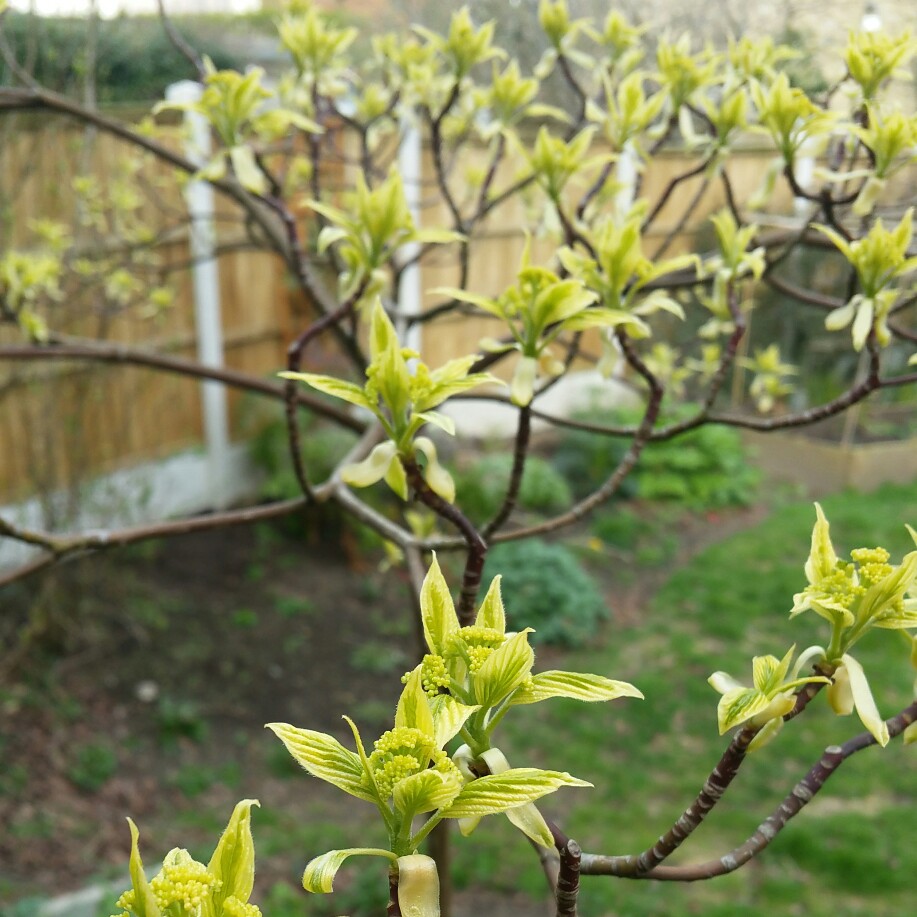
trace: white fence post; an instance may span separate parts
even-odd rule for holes
[[[218,267],[215,255],[214,196],[212,187],[205,181],[190,181],[186,187],[185,196],[191,220],[189,248],[191,256],[198,358],[204,366],[223,367],[224,357]],[[227,501],[227,471],[229,455],[229,435],[227,401],[225,387],[217,381],[201,382],[202,411],[206,448],[210,470],[210,495],[213,508],[224,509]],[[185,120],[190,135],[187,142],[186,155],[195,164],[202,165],[209,159],[211,151],[210,126],[202,115],[193,111],[186,111]],[[170,85],[165,92],[168,102],[195,103],[201,96],[203,88],[199,83],[187,80]]]
[[[401,121],[401,138],[398,150],[398,168],[403,182],[407,206],[415,223],[419,228],[422,190],[422,149],[421,132],[413,116],[409,113]],[[398,303],[401,318],[398,329],[403,345],[419,352],[421,341],[421,327],[418,323],[409,324],[410,319],[420,315],[422,297],[420,264],[416,261],[404,269],[400,281]],[[400,254],[407,261],[419,255],[419,243],[410,243],[402,247]]]

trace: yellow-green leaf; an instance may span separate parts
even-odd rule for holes
[[[478,611],[474,624],[479,627],[486,627],[504,634],[506,629],[505,612],[501,592],[501,583],[502,577],[498,575],[493,579],[486,595]]]
[[[230,148],[229,154],[233,169],[240,184],[247,190],[257,194],[262,194],[268,189],[267,180],[258,166],[252,148],[246,145],[241,145]]]
[[[440,888],[436,862],[429,857],[418,853],[397,858],[398,876],[398,898],[399,910],[403,917],[440,917]]]
[[[314,893],[331,893],[333,889],[333,881],[338,871],[346,859],[352,856],[382,856],[395,863],[397,857],[389,851],[377,848],[349,848],[340,850],[332,850],[317,857],[308,863],[303,875],[303,887],[308,891]]]
[[[443,748],[457,734],[470,716],[480,708],[478,705],[465,705],[458,702],[450,694],[438,694],[429,701],[433,717],[434,725],[434,736],[438,748]]]
[[[463,785],[462,779],[456,770],[447,774],[430,768],[404,778],[396,783],[393,789],[393,799],[396,810],[408,819],[415,815],[449,806],[458,795]]]
[[[745,722],[766,709],[770,703],[768,697],[756,689],[741,687],[728,692],[721,697],[717,710],[719,731],[721,735],[734,726]]]
[[[396,447],[391,441],[376,445],[367,458],[360,462],[348,464],[341,469],[341,480],[355,487],[367,487],[384,478],[388,480],[392,467],[396,464],[400,467],[397,457]]]
[[[890,739],[887,725],[879,713],[864,671],[858,661],[846,653],[842,658],[843,664],[847,671],[850,689],[856,711],[862,723],[881,746],[887,745]]]
[[[431,653],[442,655],[447,638],[453,633],[459,630],[459,624],[452,598],[435,554],[423,582],[420,595],[421,614],[425,640]]]
[[[365,393],[361,386],[332,377],[316,374],[286,371],[278,374],[282,378],[303,382],[319,391],[352,404],[372,410],[374,406]]]
[[[435,733],[435,727],[432,712],[425,692],[422,685],[422,676],[421,667],[417,666],[411,673],[399,699],[396,710],[395,721],[395,727],[403,727],[416,728],[425,735],[433,737]]]
[[[518,689],[512,698],[512,705],[532,704],[554,697],[564,697],[589,702],[609,701],[621,697],[643,698],[643,694],[631,684],[610,679],[600,675],[552,670],[533,675],[530,683]]]
[[[453,804],[441,814],[446,818],[461,818],[500,813],[531,802],[564,786],[589,787],[590,783],[571,776],[567,773],[527,768],[516,768],[497,775],[488,775],[477,779],[465,785]]]
[[[232,896],[243,904],[247,903],[252,892],[254,879],[254,845],[251,830],[250,815],[252,806],[261,806],[257,799],[245,799],[236,804],[228,824],[215,849],[207,868],[217,881],[211,893],[216,914],[221,914],[224,900]]]
[[[528,642],[528,634],[534,631],[530,628],[526,628],[509,639],[491,653],[474,675],[474,687],[475,701],[484,708],[494,706],[511,693],[528,677],[534,662],[534,653]]]
[[[311,774],[336,786],[348,794],[373,802],[375,798],[363,782],[364,770],[358,755],[348,750],[335,739],[327,734],[298,728],[285,723],[270,723],[265,727],[270,729],[279,737],[295,760]]]
[[[131,836],[131,850],[129,868],[134,896],[132,908],[136,917],[161,917],[161,913],[146,877],[139,851],[139,831],[132,819],[127,818]]]

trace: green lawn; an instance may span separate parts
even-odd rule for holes
[[[752,656],[828,642],[821,619],[809,614],[788,620],[793,593],[802,589],[814,512],[810,502],[779,507],[763,524],[706,550],[673,574],[652,601],[641,626],[606,633],[602,649],[569,653],[564,666],[630,680],[643,690],[647,699],[596,707],[556,700],[509,716],[503,738],[513,763],[566,769],[595,783],[596,789],[573,791],[545,806],[589,852],[630,853],[643,849],[671,825],[698,790],[727,742],[716,735],[716,693],[705,683],[709,673],[721,668],[749,682]],[[780,915],[889,917],[913,912],[917,858],[913,827],[917,788],[914,748],[904,748],[899,739],[885,749],[871,748],[847,761],[818,796],[756,860],[732,876],[691,886],[590,877],[584,880],[582,913],[634,917],[694,915]],[[821,696],[770,745],[749,758],[730,792],[672,862],[692,862],[720,856],[744,840],[818,758],[825,745],[842,742],[862,730],[857,718],[836,718]],[[887,487],[870,495],[846,493],[823,501],[838,554],[863,545],[885,545],[896,562],[913,545],[903,523],[917,524],[917,488]],[[457,844],[458,879],[486,877],[497,886],[543,893],[543,879],[528,846],[513,841],[503,819],[491,818],[481,826],[473,844]],[[869,675],[881,711],[889,716],[910,700],[914,678],[903,639],[892,631],[874,631],[855,650]]]

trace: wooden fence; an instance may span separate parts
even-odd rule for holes
[[[45,365],[0,362],[0,503],[74,487],[88,477],[198,446],[203,442],[199,382],[146,369],[78,362]],[[94,175],[100,187],[116,179],[128,150],[123,143],[104,134],[89,135],[75,128],[18,117],[0,125],[0,230],[4,247],[29,245],[29,221],[36,218],[68,219],[80,210],[71,185],[78,172]],[[283,365],[285,346],[308,312],[306,304],[291,291],[277,258],[262,252],[240,249],[221,256],[219,273],[226,365],[257,374],[271,374]],[[109,314],[97,305],[66,321],[66,330],[191,358],[197,343],[190,276],[186,269],[170,276],[176,295],[174,305],[160,316],[146,319]],[[527,201],[524,194],[496,212],[471,245],[471,288],[478,292],[495,295],[512,282],[522,249]],[[147,163],[140,171],[148,192],[136,215],[171,240],[157,252],[167,264],[188,261],[187,237],[180,228],[185,206],[167,170]],[[698,195],[688,220],[671,241],[670,254],[687,249],[705,216],[723,204],[720,182],[700,190],[703,176],[684,182],[648,239],[648,252],[675,226],[686,203]],[[457,317],[434,325],[423,336],[424,359],[434,366],[453,356],[475,350],[481,337],[497,332],[491,321]],[[756,187],[773,153],[751,150],[738,153],[729,164],[729,174],[740,198]],[[643,175],[643,193],[652,199],[693,163],[680,154],[662,154]],[[420,272],[423,290],[457,283],[456,266],[447,254],[433,258]],[[238,214],[223,208],[218,219],[220,243],[230,245],[242,238]],[[243,400],[233,393],[230,402],[233,438],[239,439],[247,427]],[[89,228],[86,236],[115,245],[117,226]],[[446,218],[439,205],[425,208],[422,221],[431,226]],[[424,187],[433,187],[429,153],[424,161]],[[0,344],[17,341],[12,329],[0,327]],[[550,258],[549,244],[536,242],[534,256]],[[472,154],[464,166],[473,169],[486,154]],[[519,163],[510,163],[500,180],[508,182]]]
[[[88,477],[202,444],[200,382],[185,377],[141,368],[80,361],[46,363],[0,362],[0,502],[72,488]],[[71,185],[81,167],[101,182],[111,177],[116,181],[128,152],[124,143],[103,134],[87,138],[83,132],[57,125],[41,125],[32,121],[1,137],[0,164],[4,247],[24,247],[30,243],[29,223],[35,219],[57,219],[69,223],[80,208]],[[85,305],[73,311],[71,301],[60,302],[60,316],[65,332],[158,351],[177,357],[194,358],[197,346],[184,202],[165,169],[145,162],[141,172],[149,190],[134,217],[170,241],[155,248],[161,268],[153,266],[148,275],[151,283],[157,282],[160,270],[168,270],[168,284],[175,293],[174,304],[157,316],[139,317],[137,309],[122,313],[103,305],[103,297],[84,297]],[[281,366],[295,313],[303,311],[302,299],[292,295],[276,256],[242,248],[220,255],[219,281],[226,366],[265,376]],[[218,213],[219,243],[232,249],[242,238],[236,214],[222,206]],[[238,393],[230,392],[231,432],[238,440],[245,428],[245,408]],[[85,229],[86,237],[98,245],[118,245],[117,224]],[[0,343],[18,343],[14,329],[0,326]]]

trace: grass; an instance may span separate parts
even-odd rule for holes
[[[603,648],[570,653],[559,663],[566,667],[630,680],[645,692],[646,701],[621,700],[602,709],[560,700],[524,709],[508,720],[505,742],[513,762],[565,769],[597,785],[544,805],[549,814],[564,812],[564,827],[589,851],[622,853],[640,851],[671,825],[700,788],[727,741],[716,734],[715,708],[718,697],[706,683],[709,673],[722,668],[748,683],[753,655],[782,655],[794,641],[799,648],[828,640],[820,618],[810,614],[788,621],[793,593],[801,590],[814,513],[810,502],[783,506],[757,527],[706,550],[673,574],[653,599],[641,625],[608,635]],[[912,751],[896,741],[883,750],[873,747],[847,761],[817,797],[750,866],[714,882],[685,885],[589,878],[583,882],[583,914],[624,914],[635,917],[725,914],[889,917],[911,912],[917,856],[912,843],[917,780]],[[837,719],[820,697],[805,715],[789,725],[774,743],[752,756],[722,803],[671,862],[695,862],[721,856],[746,839],[830,744],[842,742],[863,729],[855,718]],[[913,545],[902,524],[917,521],[917,493],[914,488],[888,487],[869,495],[846,493],[824,501],[838,554],[860,545],[885,545],[896,560]],[[903,641],[892,631],[875,631],[857,645],[856,654],[870,676],[880,709],[888,716],[909,702],[914,677]],[[514,884],[539,894],[543,880],[527,849],[501,865],[491,830],[471,863],[459,857],[460,872],[483,873],[499,886],[506,871]]]

